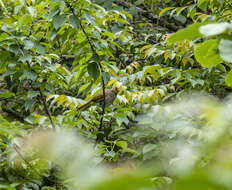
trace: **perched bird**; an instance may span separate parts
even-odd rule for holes
[[[103,92],[100,92],[86,103],[79,107],[78,110],[82,111],[87,109],[88,108],[92,105],[96,103],[98,103],[102,106],[104,103],[104,99]],[[112,104],[117,96],[118,92],[119,92],[119,88],[117,87],[115,87],[111,89],[106,89],[105,92],[105,107],[106,107]]]

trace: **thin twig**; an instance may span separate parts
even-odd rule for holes
[[[42,89],[39,89],[40,95],[41,98],[44,106],[44,109],[49,118],[50,121],[53,128],[54,130],[56,127],[54,123],[52,117],[50,113],[47,105],[46,100],[41,90]]]
[[[48,108],[45,97],[44,97],[42,92],[40,88],[37,88],[39,89],[35,89],[38,90],[40,92],[40,96],[44,106],[44,110],[47,115],[49,118],[51,124],[54,130],[56,127],[54,123],[51,115]],[[28,66],[32,71],[30,63],[28,61],[27,63]],[[22,49],[20,49],[20,51],[22,55],[23,57],[24,55],[24,53]]]
[[[27,166],[28,166],[37,173],[38,176],[41,176],[40,172],[38,172],[38,170],[30,164],[30,162],[25,158],[24,157],[21,152],[20,147],[15,144],[13,144],[13,148],[21,159],[25,162]],[[54,180],[48,178],[49,181],[54,182],[58,182]],[[25,176],[20,176],[23,177]]]
[[[26,160],[22,154],[19,147],[15,144],[13,144],[13,147],[16,152],[19,156],[27,165],[33,169],[36,169],[34,168],[33,167],[29,162],[29,161]]]
[[[25,159],[20,150],[20,146],[19,148],[16,144],[13,144],[13,148],[21,159],[25,162],[27,166],[28,166],[37,173],[37,175],[41,176],[39,175],[41,175],[37,170],[36,168],[32,166],[26,158]]]
[[[106,96],[105,91],[105,84],[103,76],[101,75],[102,86],[103,98],[102,110],[102,114],[100,122],[100,126],[99,129],[102,129],[103,127],[103,120],[105,113],[106,102],[105,99]],[[99,57],[90,39],[90,38],[84,28],[81,22],[80,23],[80,27],[86,38],[90,46],[92,53],[99,58]],[[69,7],[74,17],[76,17],[76,15],[72,6],[69,2],[66,1],[67,8],[68,7]],[[102,66],[100,62],[99,63],[98,61],[99,68],[100,66],[101,73],[105,72],[104,71]],[[97,60],[99,61],[99,59]]]

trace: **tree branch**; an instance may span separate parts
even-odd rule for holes
[[[50,121],[53,128],[54,130],[56,127],[53,121],[52,117],[50,113],[47,105],[46,100],[40,88],[39,90],[41,99],[43,103],[45,112],[48,116]]]
[[[40,96],[44,106],[44,110],[45,112],[48,116],[51,124],[54,130],[55,128],[55,124],[54,123],[51,115],[48,108],[45,97],[44,97],[42,92],[40,88],[35,89],[38,90],[40,92]],[[28,66],[32,71],[30,63],[28,61],[27,63]],[[20,49],[20,51],[22,55],[23,57],[24,55],[24,53],[22,49]]]
[[[105,84],[104,79],[102,75],[102,74],[104,71],[102,66],[99,60],[99,56],[96,51],[91,41],[89,36],[85,30],[85,29],[80,21],[80,27],[86,38],[90,46],[91,50],[93,54],[93,55],[97,56],[99,62],[98,63],[99,66],[101,71],[102,90],[103,94],[103,99],[102,110],[102,114],[100,122],[100,126],[99,129],[101,130],[103,127],[103,120],[105,113],[106,102],[105,97],[106,97],[105,90]],[[69,2],[65,1],[67,2],[65,2],[67,6],[71,11],[74,17],[77,17],[74,10],[72,6]]]

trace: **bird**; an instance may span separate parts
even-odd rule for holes
[[[92,105],[96,103],[98,103],[102,106],[104,103],[104,97],[103,92],[101,92],[99,93],[88,101],[88,102],[82,105],[77,109],[81,111],[88,109],[91,105]],[[105,92],[105,107],[106,107],[112,104],[116,98],[119,91],[119,88],[117,87],[115,87],[111,89],[106,89]]]

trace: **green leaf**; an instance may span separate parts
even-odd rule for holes
[[[21,17],[20,18],[18,22],[19,26],[26,25],[27,26],[31,24],[33,20],[32,19],[31,15],[27,14],[26,14]]]
[[[139,5],[145,2],[143,1],[145,0],[137,0],[135,3],[135,5]]]
[[[163,10],[159,13],[159,17],[160,17],[165,13],[170,10],[174,9],[176,7],[169,7],[162,9]]]
[[[210,0],[198,0],[197,6],[199,7],[200,6],[205,3],[209,1]]]
[[[8,60],[9,60],[9,59],[11,56],[10,52],[6,51],[0,51],[0,56],[1,54],[0,59],[0,61],[4,62]]]
[[[90,64],[89,62],[87,69],[90,76],[95,80],[99,77],[100,73],[98,65],[96,62],[91,62]]]
[[[196,5],[193,4],[192,6],[189,6],[188,11],[188,16],[189,16],[193,19],[195,15],[196,11]]]
[[[25,40],[24,43],[24,49],[28,50],[32,48],[34,45],[34,43],[30,40]]]
[[[108,72],[103,72],[102,75],[103,79],[106,85],[110,80],[111,76]]]
[[[198,0],[197,6],[202,10],[206,12],[207,11],[207,7],[209,0]]]
[[[115,39],[115,35],[113,33],[109,32],[103,32],[102,35],[107,36],[113,39]]]
[[[57,15],[58,16],[54,16],[53,20],[53,24],[56,30],[58,30],[61,26],[65,24],[66,20],[66,17],[65,16]]]
[[[28,5],[27,9],[31,16],[34,17],[35,15],[35,9],[33,7],[29,6]]]
[[[34,119],[33,123],[39,123],[37,124],[42,125],[46,122],[47,118],[48,117],[44,116],[34,115],[35,119]]]
[[[132,173],[130,174],[117,175],[117,177],[111,178],[101,183],[99,183],[93,186],[89,186],[91,187],[87,189],[90,190],[131,190],[148,189],[146,190],[152,189],[156,189],[152,183],[151,180],[148,179],[151,178],[140,172],[139,175],[134,172]]]
[[[60,11],[58,10],[60,9],[54,9],[52,10],[51,10],[49,14],[45,15],[44,15],[47,20],[50,21],[54,18],[53,17],[57,15],[57,13],[58,15]]]
[[[80,20],[75,17],[74,15],[70,15],[69,19],[70,23],[74,28],[78,30],[80,25]]]
[[[232,69],[227,75],[225,81],[227,86],[232,87]]]
[[[225,61],[232,63],[232,40],[222,39],[221,40],[219,44],[219,53],[222,59]]]
[[[194,52],[195,57],[198,62],[204,67],[209,68],[218,64],[222,62],[222,60],[217,52],[218,50],[218,40],[208,40],[198,46]]]
[[[120,147],[124,150],[126,150],[128,145],[127,146],[127,142],[125,141],[118,141],[117,140],[116,145]]]
[[[0,0],[0,4],[4,9],[5,11],[6,9],[6,8],[2,0]]]
[[[9,76],[14,74],[18,72],[16,70],[12,70],[8,69],[2,76],[3,77]]]
[[[11,92],[2,92],[4,93],[0,93],[0,97],[3,98],[10,98],[15,96],[15,94]]]
[[[27,95],[28,100],[29,99],[32,99],[38,96],[40,93],[39,91],[29,91]]]
[[[15,190],[15,187],[13,187],[9,184],[10,185],[5,185],[1,184],[0,187],[2,190]]]
[[[138,9],[137,11],[136,7],[132,6],[128,11],[131,15],[135,16],[138,15]]]
[[[174,15],[173,18],[179,22],[183,24],[185,24],[187,20],[187,18],[185,16],[181,15],[176,15],[178,16]]]
[[[157,145],[155,144],[146,144],[143,148],[143,154],[145,154],[157,148]]]
[[[124,116],[120,117],[118,117],[117,116],[116,121],[119,126],[123,125],[121,124],[124,123],[127,125],[129,122],[128,118],[126,116],[122,117]],[[118,95],[117,97],[120,103],[121,102],[127,103],[128,102],[124,102],[126,101],[128,100],[122,97],[124,96],[120,96]],[[123,101],[124,99],[125,101]]]
[[[30,5],[31,4],[31,0],[26,0],[27,4]]]
[[[7,53],[13,52],[11,53],[18,54],[19,52],[19,48],[20,50],[19,46],[15,45],[10,45],[9,50],[10,52]],[[0,59],[1,59],[1,58],[0,57]]]
[[[34,81],[36,80],[37,76],[37,74],[35,72],[31,71],[25,70],[23,76],[27,79]]]
[[[0,34],[0,42],[6,40],[6,39],[8,36],[9,35],[5,33],[1,33],[3,34]]]
[[[55,190],[57,189],[52,187],[46,186],[44,186],[44,188],[43,186],[41,190]]]
[[[31,62],[32,60],[32,56],[29,54],[27,54],[19,58],[19,61],[26,62],[26,61]]]
[[[44,48],[38,41],[36,44],[35,42],[35,47],[37,52],[40,54],[44,54],[45,52]]]
[[[202,37],[202,35],[199,31],[200,26],[204,25],[202,24],[204,23],[195,23],[191,25],[184,29],[179,30],[179,31],[174,34],[172,34],[169,38],[168,36],[167,42],[168,44],[172,44],[177,42],[179,41],[188,40],[192,40],[198,37]]]
[[[89,14],[84,14],[84,16],[86,20],[89,24],[95,25],[95,20],[93,16]]]
[[[26,111],[30,110],[36,102],[36,99],[27,99],[24,104],[25,108]]]
[[[175,181],[173,190],[230,190],[231,188],[222,183],[217,182],[220,181],[219,179],[221,174],[216,175],[215,173],[214,175],[214,179],[210,178],[211,172],[205,168],[205,170],[204,171],[200,170],[195,171],[190,173],[190,175],[186,175],[183,177],[176,180]],[[220,173],[220,169],[219,169],[216,171]],[[205,172],[208,171],[208,173]]]
[[[231,29],[232,31],[232,24],[226,23],[218,23],[214,24],[208,24],[200,27],[199,32],[200,30],[200,33],[207,37],[221,34],[225,32],[229,29]]]

